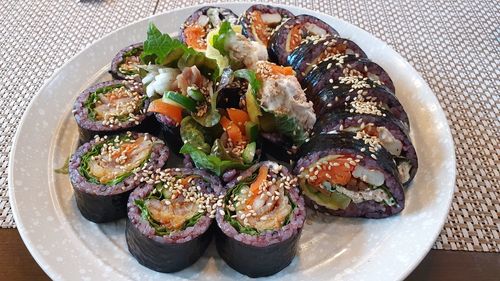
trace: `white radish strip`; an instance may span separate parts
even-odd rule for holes
[[[276,13],[274,13],[276,14],[266,13],[261,15],[262,21],[267,24],[276,24],[280,23],[282,19],[281,15]]]
[[[358,164],[352,173],[353,177],[360,179],[365,182],[371,184],[375,186],[380,186],[384,183],[385,179],[384,175],[382,172],[375,170],[371,170],[359,165]]]

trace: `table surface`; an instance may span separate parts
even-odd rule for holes
[[[500,254],[496,253],[486,253],[454,251],[431,250],[422,262],[406,280],[431,280],[435,281],[444,280],[464,281],[479,280],[477,281],[497,280],[500,275]],[[50,280],[40,267],[36,263],[24,245],[17,230],[15,229],[0,229],[0,280],[7,280],[11,281],[20,280]]]

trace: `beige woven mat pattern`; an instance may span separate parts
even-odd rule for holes
[[[345,0],[297,1],[270,1],[305,7],[339,17],[364,29],[385,41],[410,62],[422,75],[437,96],[448,117],[456,147],[457,165],[457,179],[455,195],[448,219],[434,247],[438,249],[495,252],[500,252],[500,223],[499,148],[500,108],[500,6],[498,0],[479,1],[465,0],[454,1],[426,0],[421,1],[391,0],[379,1]],[[0,226],[6,228],[15,226],[7,196],[7,181],[8,159],[17,125],[30,100],[46,79],[67,60],[90,43],[117,28],[141,18],[173,9],[208,2],[189,0],[179,1],[157,0],[85,1],[67,0],[53,1],[45,0],[28,2],[0,0]]]

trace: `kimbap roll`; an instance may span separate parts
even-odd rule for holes
[[[377,138],[346,132],[328,134],[318,134],[312,137],[310,141],[302,146],[299,153],[300,157],[293,172],[298,175],[300,187],[305,198],[306,204],[317,210],[339,216],[353,217],[384,218],[400,212],[404,207],[404,193],[393,158],[380,144]]]
[[[258,129],[257,125],[250,121],[248,113],[243,110],[234,108],[229,108],[224,111],[220,121],[220,127],[208,128],[204,128],[196,122],[190,117],[185,117],[181,123],[180,133],[184,144],[180,152],[190,156],[196,167],[208,170],[223,178],[224,182],[228,182],[237,175],[239,171],[247,169],[258,161],[260,157],[260,147],[257,142]]]
[[[74,190],[77,206],[84,217],[89,220],[97,223],[113,221],[125,217],[127,200],[131,191],[140,185],[140,180],[138,175],[144,171],[150,171],[163,167],[169,155],[169,149],[162,141],[148,134],[126,132],[120,135],[101,137],[97,136],[91,141],[80,146],[72,156],[69,163],[69,172],[70,180]]]
[[[339,55],[353,55],[357,58],[366,58],[366,55],[362,49],[355,43],[347,39],[334,37],[335,36],[328,36],[327,38],[320,40],[306,41],[290,53],[290,54],[287,58],[288,65],[292,66],[297,73],[297,77],[300,83],[311,69],[313,65],[316,65],[320,62],[332,56]]]
[[[309,99],[314,100],[314,96],[322,89],[330,85],[338,85],[340,77],[351,76],[357,76],[366,77],[372,80],[376,81],[385,86],[392,92],[395,93],[394,85],[391,79],[384,69],[377,64],[365,58],[358,58],[354,55],[334,55],[312,66],[311,70],[307,74],[302,81],[302,85],[307,88],[306,92]]]
[[[216,237],[216,245],[219,255],[234,269],[243,274],[253,277],[260,277],[273,275],[289,265],[295,256],[299,239],[305,218],[305,210],[303,198],[299,194],[297,186],[297,178],[289,174],[286,168],[276,163],[267,161],[256,164],[243,173],[235,180],[227,185],[227,191],[224,198],[223,206],[218,208],[216,215],[216,220],[219,227]]]
[[[129,79],[140,80],[139,71],[140,70],[138,66],[141,62],[140,56],[143,51],[143,43],[136,43],[125,48],[119,51],[117,55],[113,59],[111,65],[110,73],[114,79],[123,80]]]
[[[242,33],[250,39],[262,43],[267,49],[270,38],[277,29],[285,22],[289,19],[295,17],[292,13],[283,8],[260,4],[250,6],[241,16],[239,22],[242,26]]]
[[[269,62],[265,62],[261,61],[256,64],[256,76],[260,83],[260,89],[253,89],[254,93],[247,92],[246,96],[246,105],[250,116],[257,116],[257,122],[260,126],[261,134],[265,141],[279,147],[279,149],[272,149],[273,156],[288,162],[283,156],[289,156],[296,152],[297,147],[301,145],[309,136],[309,132],[316,121],[316,116],[314,112],[312,102],[308,101],[304,92],[296,78],[291,67],[282,67]],[[282,155],[277,152],[286,150],[286,155]]]
[[[231,10],[219,7],[208,6],[201,8],[193,13],[182,25],[180,31],[180,40],[187,45],[198,51],[205,51],[207,48],[207,36],[209,32],[219,27],[223,21],[227,21],[233,24],[237,23],[237,15],[232,12]]]
[[[344,106],[351,101],[364,101],[375,102],[380,107],[390,112],[398,119],[404,122],[409,128],[409,122],[407,114],[395,95],[388,88],[384,86],[378,81],[374,81],[366,77],[358,76],[347,76],[343,77],[340,77],[338,84],[332,85],[328,85],[320,91],[317,95],[313,96],[314,109],[318,117],[321,116],[328,112]]]
[[[307,15],[298,15],[282,24],[278,30],[274,32],[270,39],[268,51],[269,53],[270,60],[280,65],[287,65],[287,58],[290,54],[293,51],[301,44],[305,41],[315,41],[327,36],[338,36],[337,31],[321,20],[313,16]]]
[[[210,227],[218,205],[222,205],[222,195],[219,199],[216,194],[221,193],[222,187],[218,178],[198,169],[186,169],[176,168],[157,171],[143,180],[147,183],[133,191],[128,202],[128,218],[126,226],[126,239],[129,251],[137,260],[142,265],[159,272],[174,272],[184,269],[198,260],[206,249],[212,238],[212,233]]]
[[[324,114],[315,125],[314,129],[315,133],[326,133],[334,131],[347,131],[354,132],[371,137],[377,138],[381,146],[385,148],[396,160],[398,173],[403,184],[408,185],[416,174],[418,163],[416,152],[409,136],[409,130],[406,124],[402,121],[398,119],[390,112],[379,106],[378,102],[369,101],[361,99],[356,99],[346,103],[344,107],[335,109]]]
[[[73,113],[77,124],[79,128],[80,140],[83,142],[87,141],[97,134],[102,135],[106,134],[117,133],[128,130],[147,132],[151,129],[151,116],[146,112],[149,102],[143,91],[142,84],[136,81],[116,80],[96,84],[83,91],[77,98],[73,107]]]

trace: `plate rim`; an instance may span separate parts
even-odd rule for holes
[[[22,129],[26,130],[26,122],[27,117],[32,110],[32,106],[38,99],[42,99],[40,94],[45,91],[49,84],[58,76],[76,59],[83,53],[98,43],[107,39],[122,30],[130,27],[144,21],[150,21],[155,18],[187,9],[195,9],[209,5],[213,6],[236,5],[249,5],[260,4],[276,6],[287,8],[291,7],[303,10],[312,15],[319,15],[332,18],[345,24],[350,25],[362,31],[382,43],[388,48],[397,56],[398,60],[402,61],[414,71],[418,79],[423,82],[423,86],[425,90],[431,93],[430,98],[434,99],[434,103],[438,106],[437,114],[440,114],[447,122],[444,133],[450,141],[451,149],[451,155],[449,155],[447,160],[452,166],[451,180],[449,182],[451,187],[446,194],[449,199],[447,205],[448,212],[441,215],[439,227],[432,236],[433,238],[426,246],[419,256],[419,258],[412,261],[399,277],[401,280],[407,277],[421,262],[432,248],[432,247],[442,230],[452,204],[456,185],[456,151],[454,140],[451,131],[449,121],[437,97],[421,74],[403,57],[395,50],[383,40],[373,34],[358,26],[333,15],[300,6],[276,3],[256,2],[244,1],[246,2],[217,2],[193,5],[171,9],[145,17],[140,18],[130,23],[115,29],[90,43],[53,71],[52,75],[46,79],[29,103],[17,125],[16,132],[12,140],[11,150],[9,154],[8,183],[8,191],[9,201],[16,226],[19,233],[24,244],[37,263],[48,276],[52,279],[60,277],[53,268],[46,264],[45,260],[39,250],[32,246],[32,242],[26,231],[23,221],[18,212],[17,200],[15,194],[14,174],[15,158],[16,152],[18,148],[17,145]]]

